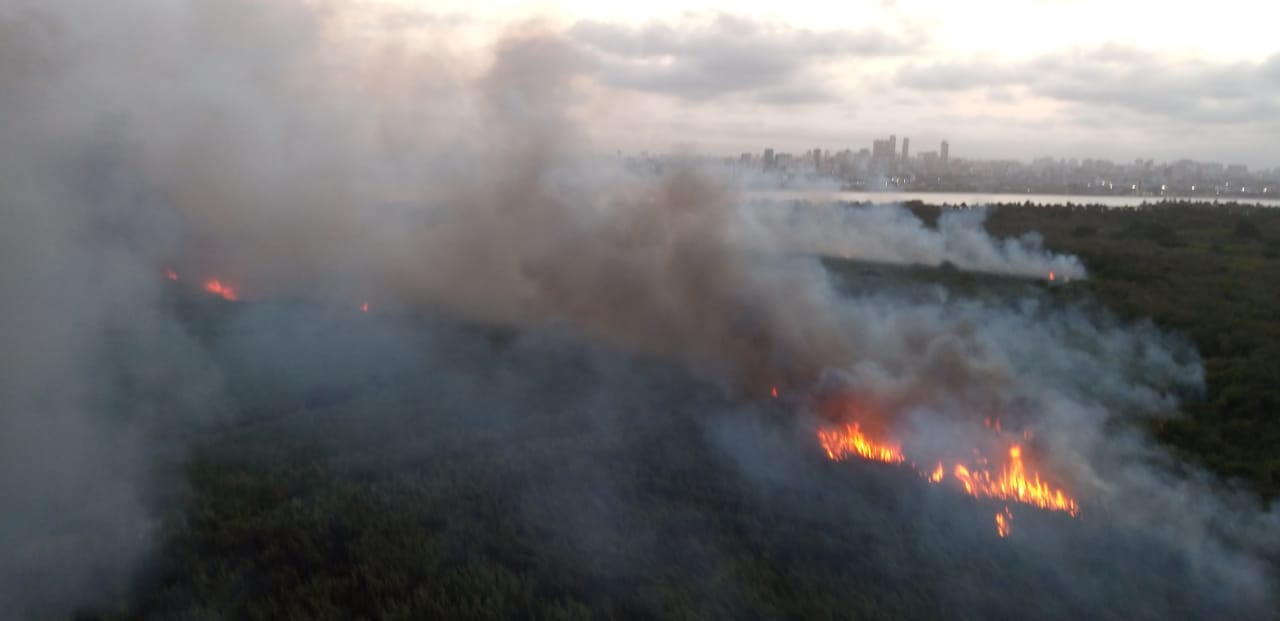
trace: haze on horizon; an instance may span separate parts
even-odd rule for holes
[[[1218,161],[1271,169],[1280,161],[1280,48],[1273,35],[1280,7],[1240,0],[1205,3],[1168,3],[1143,0],[983,0],[958,4],[939,0],[856,0],[838,4],[794,2],[788,4],[654,1],[624,7],[574,0],[529,3],[391,0],[362,0],[342,7],[361,36],[463,58],[514,25],[534,21],[560,31],[573,43],[590,99],[580,105],[605,122],[595,124],[596,146],[605,152],[684,149],[726,155],[772,147],[780,151],[859,149],[886,135],[909,136],[917,151],[937,148],[938,141],[949,139],[954,157],[1022,160],[1041,157]]]

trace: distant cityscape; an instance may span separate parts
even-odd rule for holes
[[[760,173],[758,184],[783,188],[817,182],[838,182],[842,189],[856,191],[916,191],[1128,196],[1280,199],[1280,168],[1251,170],[1246,165],[1195,161],[1188,159],[1158,163],[1151,159],[1139,159],[1123,164],[1111,160],[1043,157],[1031,161],[974,159],[953,156],[952,145],[945,139],[929,150],[913,151],[910,138],[893,136],[874,140],[870,148],[831,151],[819,147],[797,154],[778,152],[771,148],[720,160],[743,174]]]

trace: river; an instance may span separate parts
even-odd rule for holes
[[[1101,205],[1109,207],[1128,207],[1156,203],[1162,200],[1185,200],[1198,202],[1255,204],[1270,207],[1280,207],[1280,198],[1261,199],[1250,197],[1230,198],[1158,196],[1123,196],[987,193],[915,192],[889,191],[848,191],[817,189],[779,189],[775,190],[754,190],[749,193],[753,197],[777,200],[806,200],[814,202],[847,202],[900,203],[910,201],[920,201],[928,204],[945,205],[977,205],[999,203],[1024,203],[1029,201],[1037,205],[1062,205],[1068,203],[1080,205]]]

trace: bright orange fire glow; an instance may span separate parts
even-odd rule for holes
[[[360,308],[363,312],[368,313],[370,307],[368,302],[366,302],[362,304]]]
[[[1057,488],[1042,479],[1040,473],[1028,469],[1021,444],[1009,443],[1005,459],[989,459],[976,449],[973,458],[954,463],[949,474],[964,492],[976,498],[988,498],[1030,505],[1045,510],[1060,511],[1076,517],[1080,511],[1079,502],[1062,489]],[[863,433],[858,422],[820,428],[817,433],[819,442],[829,458],[835,461],[841,461],[855,455],[864,459],[892,463],[907,463],[931,483],[940,484],[947,478],[948,470],[941,461],[933,469],[917,468],[914,462],[908,462],[899,445],[889,440],[872,440]],[[996,515],[997,534],[1005,538],[1011,530],[1012,513],[1007,506],[1003,512]],[[1009,437],[1000,430],[999,421],[988,419],[985,426],[994,429],[1002,438]],[[1023,431],[1022,436],[1029,439],[1033,434]]]
[[[823,429],[818,431],[819,440],[829,458],[835,461],[841,461],[851,455],[856,455],[866,459],[890,463],[900,463],[906,460],[899,446],[875,442],[863,434],[858,423],[846,424],[843,428]]]
[[[1009,508],[1006,506],[1003,511],[995,514],[995,519],[997,530],[998,537],[1004,538],[1008,536],[1011,530],[1012,514]]]
[[[928,480],[933,483],[940,483],[943,479],[945,475],[945,472],[941,462],[939,462],[933,472],[928,476]]]
[[[1048,276],[1048,280],[1051,282],[1055,281],[1056,277],[1055,278],[1055,273],[1052,271],[1050,271]]]
[[[771,388],[771,395],[774,399],[778,398],[778,390],[776,386],[775,386]]]
[[[962,485],[967,493],[976,497],[986,497],[1010,500],[1050,510],[1062,511],[1074,516],[1078,514],[1079,507],[1077,502],[1060,489],[1056,489],[1041,480],[1038,473],[1027,474],[1023,463],[1021,447],[1016,444],[1009,448],[1009,461],[995,476],[987,469],[972,471],[961,464],[956,465],[953,474]]]
[[[205,291],[223,298],[229,301],[236,301],[240,298],[237,291],[234,287],[225,284],[217,279],[210,279],[205,282],[204,287]]]
[[[174,281],[179,280],[178,274],[174,270],[170,268],[166,268],[165,273],[166,271],[166,276],[169,280]]]

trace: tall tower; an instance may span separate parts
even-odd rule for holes
[[[904,136],[902,144],[902,159],[905,161],[909,160],[909,138]]]
[[[888,153],[886,154],[890,157],[896,155],[897,151],[897,139],[896,135],[891,134],[889,138]]]
[[[763,163],[765,168],[769,168],[773,166],[774,162],[774,150],[771,148],[765,148],[763,155]]]
[[[945,140],[941,142],[940,154],[941,160],[946,163],[949,159],[949,142]]]

